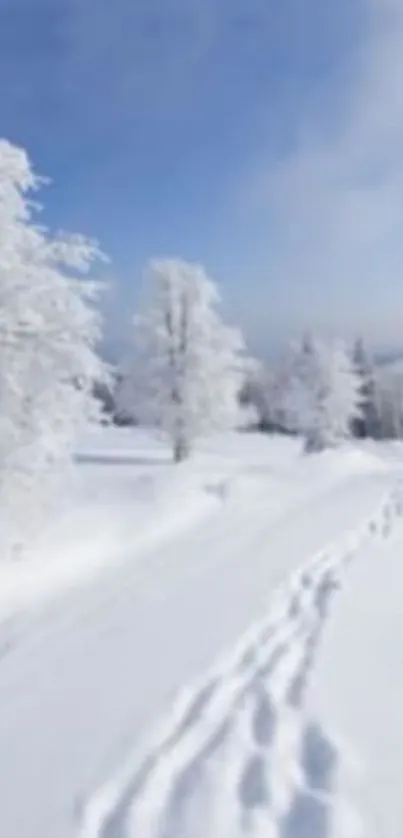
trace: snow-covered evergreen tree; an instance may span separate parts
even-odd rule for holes
[[[267,430],[266,417],[266,394],[265,390],[266,376],[266,371],[263,365],[259,362],[255,361],[253,366],[247,374],[240,395],[241,404],[246,411],[246,415],[250,417],[249,427],[253,429]]]
[[[239,396],[247,366],[244,342],[239,331],[224,324],[217,310],[219,295],[216,287],[201,266],[178,259],[157,259],[151,261],[148,268],[149,298],[146,302],[143,314],[134,320],[135,358],[126,374],[125,386],[122,391],[123,406],[144,421],[162,429],[171,441],[175,462],[187,458],[195,438],[215,430],[233,427],[239,422],[241,414]]]
[[[358,338],[355,343],[353,351],[353,363],[359,377],[360,381],[361,404],[362,412],[360,416],[354,420],[354,431],[357,436],[362,437],[377,437],[379,433],[377,412],[376,405],[375,382],[375,368],[362,339]]]
[[[352,421],[360,414],[360,380],[344,344],[337,342],[328,342],[306,335],[299,347],[294,346],[289,361],[290,374],[288,387],[284,401],[284,409],[290,429],[304,434],[306,450],[317,451],[334,445],[351,434]]]
[[[34,216],[40,207],[29,199],[44,182],[36,176],[24,151],[3,140],[0,144],[0,497],[0,552],[3,556],[10,544],[21,539],[36,522],[41,506],[50,496],[50,483],[68,462],[74,441],[83,424],[97,415],[98,402],[93,396],[93,381],[103,379],[104,369],[94,349],[100,333],[100,319],[95,307],[97,289],[93,282],[80,280],[79,275],[86,273],[94,260],[101,256],[96,244],[80,236],[50,235],[46,229],[35,225]]]
[[[400,361],[398,362],[378,367],[375,373],[374,389],[375,399],[375,404],[377,415],[377,437],[381,439],[403,439],[403,367]]]
[[[258,402],[262,429],[273,432],[290,433],[294,431],[292,418],[288,409],[289,405],[288,395],[290,391],[292,378],[292,371],[290,367],[290,355],[285,353],[282,357],[266,365],[263,370],[259,381]]]

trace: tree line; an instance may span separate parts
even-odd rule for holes
[[[117,422],[121,418],[160,427],[171,441],[175,460],[180,461],[188,455],[196,438],[206,433],[231,427],[243,427],[248,422],[260,430],[300,435],[308,452],[319,451],[336,445],[349,437],[398,438],[403,437],[403,366],[381,366],[374,363],[360,338],[351,349],[344,341],[325,339],[309,334],[292,343],[276,362],[264,364],[249,357],[240,331],[226,326],[218,312],[219,296],[216,287],[202,267],[173,259],[150,261],[147,275],[149,294],[142,313],[134,319],[132,354],[128,364],[121,368],[116,392]]]
[[[351,348],[344,341],[326,340],[308,334],[290,346],[276,362],[260,367],[257,374],[246,382],[242,397],[245,402],[255,406],[259,430],[289,434],[298,434],[304,437],[306,450],[319,450],[330,447],[347,438],[371,438],[376,440],[403,439],[403,362],[398,361],[387,363],[375,362],[359,337]]]

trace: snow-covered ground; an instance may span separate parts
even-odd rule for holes
[[[340,836],[361,835],[366,838],[401,838],[403,818],[403,676],[403,607],[403,526],[394,524],[386,542],[379,546],[379,539],[361,551],[346,577],[343,594],[337,602],[326,630],[310,684],[309,706],[324,727],[333,734],[335,743],[333,793],[352,826],[351,830],[339,831]]]
[[[365,835],[398,838],[400,821],[399,785],[403,770],[403,724],[398,717],[402,688],[399,684],[399,606],[403,584],[399,566],[399,546],[403,546],[400,487],[403,458],[400,446],[352,448],[304,457],[297,441],[237,433],[206,442],[190,462],[174,469],[164,446],[145,431],[105,429],[101,437],[86,439],[77,455],[78,474],[72,499],[24,563],[0,569],[0,836],[11,838],[236,838],[242,835],[289,838],[348,838],[361,818]]]

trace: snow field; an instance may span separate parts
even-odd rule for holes
[[[403,733],[402,709],[403,703],[403,670],[402,639],[403,625],[402,596],[403,590],[402,557],[403,527],[392,524],[390,535],[383,543],[381,552],[376,544],[369,544],[352,565],[342,597],[337,602],[325,634],[309,689],[308,699],[311,710],[327,729],[332,730],[342,744],[338,759],[337,794],[339,799],[348,801],[354,825],[354,837],[365,838],[400,838],[402,819]],[[331,838],[351,838],[347,827],[330,832]],[[385,521],[384,534],[389,532],[390,522]]]
[[[327,601],[324,557],[336,558],[355,549],[358,530],[362,533],[382,498],[388,498],[398,475],[380,451],[349,448],[310,457],[302,456],[296,441],[247,434],[219,436],[203,444],[190,462],[175,468],[168,463],[168,451],[149,434],[139,430],[123,433],[107,429],[98,441],[88,439],[79,455],[79,480],[65,519],[56,520],[43,555],[37,545],[29,576],[26,564],[11,568],[12,587],[0,584],[1,637],[0,680],[0,835],[15,838],[74,838],[88,825],[109,838],[131,838],[131,819],[151,834],[164,835],[164,821],[175,835],[223,834],[227,822],[230,838],[247,829],[255,834],[287,817],[290,795],[302,772],[298,756],[302,711],[288,703],[293,684],[308,668],[306,659],[321,620],[316,600]],[[257,746],[252,719],[262,711],[263,693],[273,709],[273,744]],[[253,755],[264,764],[264,775],[270,774],[263,805],[255,804]],[[295,570],[310,556],[317,557],[306,566],[311,588]],[[275,589],[280,589],[267,617],[267,602]],[[140,768],[145,771],[137,797],[131,784],[142,778]],[[159,807],[161,821],[153,821],[149,810]],[[166,719],[153,737],[158,719]],[[159,795],[151,793],[151,777]]]
[[[201,838],[205,836],[269,836],[273,838],[324,838],[330,834],[331,822],[346,836],[354,836],[356,823],[350,810],[334,793],[333,786],[339,758],[338,745],[316,719],[306,714],[306,690],[332,600],[339,588],[348,565],[367,542],[387,537],[403,510],[400,486],[383,501],[379,510],[358,529],[308,562],[274,598],[267,618],[254,627],[242,640],[232,655],[226,656],[199,687],[184,694],[178,701],[169,720],[156,735],[143,755],[136,755],[125,768],[94,796],[86,809],[81,838]]]

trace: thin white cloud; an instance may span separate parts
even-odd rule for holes
[[[267,215],[267,248],[261,257],[260,277],[271,275],[266,303],[285,326],[298,328],[310,322],[350,334],[360,330],[377,342],[403,344],[403,0],[367,0],[367,17],[364,43],[358,48],[342,86],[332,91],[337,117],[330,132],[319,111],[314,121],[300,126],[299,139],[293,151],[280,161],[261,164],[242,185],[239,198],[246,214],[253,210]]]

